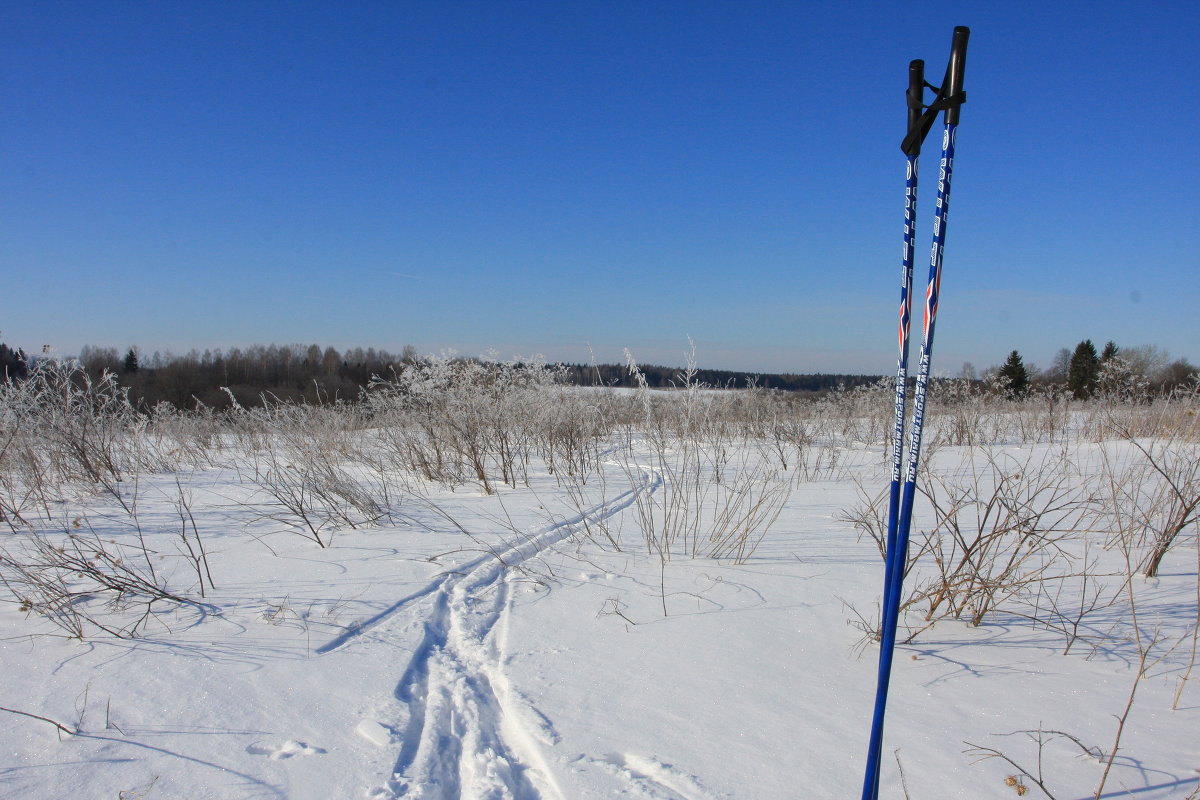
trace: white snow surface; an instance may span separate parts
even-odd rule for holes
[[[397,520],[374,528],[336,529],[327,549],[255,510],[255,488],[229,467],[141,477],[135,488],[139,522],[160,569],[177,586],[187,586],[189,567],[178,546],[180,485],[189,493],[197,530],[208,548],[215,587],[200,599],[194,576],[188,595],[197,601],[151,619],[138,639],[98,635],[76,640],[11,602],[0,603],[1,706],[60,722],[73,736],[30,716],[5,713],[0,731],[0,797],[15,798],[410,798],[483,800],[844,798],[860,796],[879,652],[849,621],[877,614],[883,567],[876,547],[840,517],[859,500],[855,479],[874,492],[886,488],[887,473],[880,448],[862,446],[831,479],[798,481],[776,523],[746,563],[650,554],[635,527],[634,501],[664,489],[663,477],[647,467],[634,477],[615,467],[572,501],[552,476],[534,469],[529,485],[492,494],[427,488],[427,501],[399,500]],[[1113,637],[1063,653],[1063,635],[1014,616],[995,616],[976,627],[946,620],[897,648],[888,710],[881,798],[1004,798],[1018,796],[1004,779],[1017,771],[997,758],[976,763],[965,741],[994,748],[1031,767],[1039,755],[1024,730],[1066,731],[1087,745],[1109,750],[1137,671],[1137,649]],[[1158,579],[1135,578],[1146,626],[1181,644],[1146,670],[1103,797],[1185,798],[1195,791],[1200,763],[1200,678],[1191,679],[1171,709],[1189,658],[1187,632],[1197,619],[1195,536],[1173,549]],[[1041,754],[1046,783],[1059,798],[1091,797],[1104,765],[1058,738]],[[109,496],[81,496],[60,516],[85,518],[103,539],[132,536],[127,515]],[[594,532],[602,521],[621,539],[618,551]],[[968,451],[944,446],[937,463],[954,464]],[[1116,605],[1089,626],[1119,625]]]

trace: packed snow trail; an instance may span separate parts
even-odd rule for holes
[[[563,800],[563,795],[541,749],[556,742],[556,734],[544,718],[513,689],[504,670],[507,623],[511,602],[510,577],[518,573],[513,569],[576,532],[582,524],[609,518],[632,504],[641,493],[655,491],[663,481],[656,473],[643,469],[639,483],[620,495],[565,520],[554,523],[445,574],[423,590],[394,605],[385,615],[411,599],[432,596],[431,607],[420,641],[396,689],[396,697],[408,705],[408,721],[401,738],[401,748],[391,781],[374,796],[420,798],[431,800]],[[362,626],[322,649],[333,649],[362,631]]]

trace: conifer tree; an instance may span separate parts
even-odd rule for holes
[[[1082,341],[1078,344],[1071,358],[1068,377],[1068,387],[1076,399],[1088,399],[1094,395],[1098,386],[1100,366],[1100,360],[1094,345],[1090,339]]]
[[[1007,398],[1015,400],[1024,398],[1028,393],[1030,382],[1029,374],[1018,351],[1013,350],[999,371],[1002,387]]]
[[[7,379],[20,379],[26,377],[28,373],[28,360],[23,350],[19,348],[15,350],[9,348],[6,344],[0,343],[0,381]]]

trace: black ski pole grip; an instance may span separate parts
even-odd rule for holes
[[[923,110],[923,103],[925,83],[924,76],[924,60],[917,59],[911,61],[909,67],[909,86],[906,92],[908,115],[907,131],[910,133],[918,127]],[[919,155],[920,142],[917,142],[915,155]]]
[[[959,120],[960,107],[964,99],[963,94],[963,79],[965,70],[967,46],[970,33],[969,27],[964,26],[957,26],[954,30],[950,58],[947,69],[946,79],[942,88],[942,93],[948,102],[944,118],[945,124],[957,124]]]
[[[910,62],[909,69],[909,86],[906,92],[908,115],[907,131],[901,146],[904,153],[909,156],[919,156],[922,144],[931,122],[929,113],[925,112],[924,97],[925,82],[924,77],[924,60],[917,59]]]

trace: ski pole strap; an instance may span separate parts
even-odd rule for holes
[[[945,122],[957,124],[962,103],[966,102],[966,94],[962,88],[967,46],[970,30],[964,26],[959,26],[954,29],[951,52],[942,86],[938,88],[924,82],[923,77],[918,80],[913,73],[918,69],[923,72],[923,62],[910,61],[909,87],[907,94],[909,121],[907,133],[901,145],[902,151],[908,156],[919,155],[922,144],[929,132],[938,113],[945,111]],[[926,86],[935,89],[936,95],[933,103],[927,106],[923,105],[923,91]]]
[[[933,103],[925,107],[925,111],[919,118],[917,125],[911,127],[902,143],[902,151],[907,155],[919,155],[921,146],[928,134],[939,112],[945,111],[948,119],[952,113],[957,118],[959,108],[966,100],[966,92],[962,91],[950,96],[943,95],[939,89],[939,94]]]

